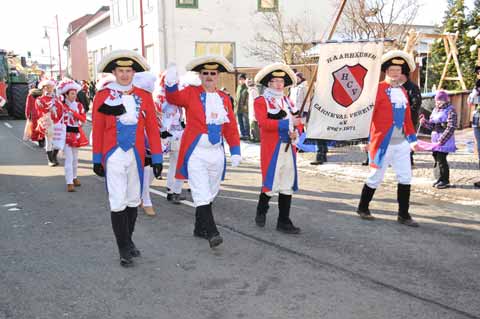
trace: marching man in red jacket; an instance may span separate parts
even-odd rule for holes
[[[149,67],[144,58],[133,51],[122,50],[112,52],[103,58],[98,67],[99,72],[111,72],[115,77],[115,81],[109,83],[95,95],[93,106],[93,170],[99,176],[105,176],[110,205],[112,226],[116,239],[120,255],[120,265],[126,267],[133,265],[132,257],[137,257],[141,254],[133,242],[132,238],[137,216],[137,208],[141,202],[145,148],[145,131],[150,145],[153,171],[156,178],[161,176],[163,158],[161,149],[159,129],[155,115],[154,102],[150,93],[132,85],[135,72],[147,71]]]
[[[260,128],[261,154],[262,188],[257,207],[255,222],[260,227],[264,227],[266,222],[266,215],[269,207],[268,203],[272,196],[278,194],[279,213],[276,227],[278,231],[289,234],[300,234],[300,229],[293,224],[290,218],[290,209],[293,192],[298,190],[296,159],[296,147],[290,143],[298,138],[296,128],[301,124],[297,109],[284,93],[284,88],[296,83],[296,75],[290,67],[282,63],[274,63],[262,69],[255,77],[255,82],[266,87],[265,92],[254,101],[255,117]]]
[[[399,207],[397,221],[408,226],[417,227],[418,223],[413,220],[409,212],[410,193],[412,174],[410,155],[411,150],[417,150],[416,142],[417,140],[415,130],[411,118],[407,93],[401,84],[400,79],[403,70],[413,72],[416,66],[412,57],[406,52],[395,50],[382,55],[382,69],[386,76],[384,81],[379,83],[370,130],[369,143],[369,160],[371,171],[363,188],[357,212],[362,219],[370,220],[374,219],[369,210],[369,204],[377,188],[383,180],[386,169],[391,165],[395,171],[398,180],[397,197]]]
[[[225,155],[223,140],[225,138],[230,148],[232,166],[238,166],[241,160],[240,151],[240,140],[237,125],[229,97],[217,88],[220,72],[234,72],[233,66],[224,57],[218,56],[206,56],[191,61],[186,67],[187,71],[198,71],[202,86],[188,86],[178,91],[178,76],[175,64],[168,66],[165,78],[166,90],[166,98],[169,103],[185,108],[187,124],[181,140],[177,164],[176,179],[188,179],[196,209],[194,235],[208,240],[211,248],[215,247],[221,244],[223,240],[216,226],[212,212],[212,203],[218,193],[220,185],[225,173]]]

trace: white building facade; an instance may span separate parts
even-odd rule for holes
[[[321,38],[332,21],[336,8],[331,1],[306,0],[148,0],[143,0],[145,53],[147,59],[155,73],[165,69],[169,62],[175,62],[181,70],[193,57],[211,54],[223,55],[237,67],[262,67],[266,62],[250,56],[247,47],[253,43],[257,31],[272,32],[264,24],[265,12],[279,11],[285,21],[302,21],[306,28],[314,31],[313,38]],[[108,19],[92,21],[87,27],[87,47],[92,64],[96,64],[104,54],[117,49],[129,49],[141,52],[140,11],[140,0],[112,0]]]

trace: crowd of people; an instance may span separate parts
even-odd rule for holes
[[[278,196],[277,231],[287,234],[299,234],[302,230],[294,224],[290,216],[292,197],[299,187],[296,163],[297,143],[304,130],[305,115],[300,111],[307,96],[307,84],[303,74],[282,63],[267,65],[257,73],[253,80],[241,73],[238,78],[238,86],[234,99],[218,87],[220,72],[235,72],[232,64],[221,56],[207,56],[194,59],[184,68],[189,72],[195,72],[194,81],[182,80],[175,64],[171,63],[158,79],[149,70],[147,61],[135,51],[118,50],[104,57],[98,67],[99,72],[110,74],[97,84],[92,106],[92,126],[93,170],[95,174],[105,179],[112,225],[122,266],[129,267],[141,253],[132,239],[140,206],[148,216],[155,216],[148,189],[154,178],[161,178],[165,153],[169,155],[169,167],[167,177],[168,200],[177,205],[185,198],[182,194],[183,183],[188,182],[195,208],[195,217],[193,235],[206,240],[212,249],[223,243],[223,239],[215,223],[213,205],[226,171],[226,144],[228,144],[231,166],[236,168],[242,162],[240,140],[259,140],[262,181],[254,222],[259,227],[265,227],[270,198]],[[387,77],[379,83],[373,114],[368,151],[370,173],[361,192],[357,213],[362,219],[373,220],[369,205],[389,166],[395,170],[397,177],[398,222],[406,226],[419,227],[409,212],[412,172],[412,152],[420,149],[416,135],[415,119],[419,111],[418,92],[407,79],[416,66],[411,56],[401,51],[391,51],[382,56],[382,69]],[[44,80],[39,85],[39,90],[33,90],[27,100],[28,137],[45,147],[49,167],[58,165],[57,152],[62,149],[65,157],[65,176],[68,193],[81,185],[77,175],[78,149],[89,144],[81,125],[86,121],[87,102],[82,103],[79,93],[86,89],[74,81],[66,79],[57,84],[51,80]],[[428,119],[420,115],[420,124],[432,130],[432,149],[438,178],[434,187],[445,188],[449,185],[448,153],[455,151],[454,131],[456,126],[456,114],[445,91],[438,91],[435,98],[436,107]],[[469,100],[477,109],[474,121],[477,135],[480,86],[477,81],[477,88]],[[318,141],[316,165],[326,162],[326,141]]]

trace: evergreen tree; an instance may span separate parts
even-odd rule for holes
[[[465,16],[465,7],[464,0],[447,0],[448,4],[443,21],[441,29],[443,32],[452,33],[459,31],[459,36],[456,43],[458,51],[458,57],[464,80],[468,88],[472,87],[474,82],[474,76],[472,70],[472,62],[470,48],[473,43],[473,39],[467,36],[469,24]],[[436,41],[432,46],[430,63],[428,72],[430,80],[428,85],[430,89],[434,84],[438,85],[447,57],[442,39]],[[443,88],[449,90],[461,90],[460,82],[456,81],[444,81]],[[448,67],[447,76],[453,76],[457,74],[453,59],[451,59]]]
[[[480,64],[480,55],[479,51],[480,45],[480,0],[475,0],[474,5],[472,10],[468,16],[468,24],[469,26],[467,34],[471,41],[470,52],[471,65],[473,69],[475,65]],[[473,73],[473,70],[470,70],[470,73]]]

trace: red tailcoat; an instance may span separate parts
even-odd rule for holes
[[[268,107],[276,108],[272,105],[267,105],[266,99],[262,96],[255,98],[254,104],[255,116],[260,129],[260,135],[261,147],[260,151],[262,178],[262,192],[268,192],[272,190],[279,151],[284,153],[285,149],[281,148],[281,143],[286,141],[288,139],[289,127],[289,119],[280,119],[280,120],[268,118]],[[292,145],[287,152],[291,152],[294,160],[295,178],[294,180],[293,191],[298,191],[298,180],[296,164],[296,147]],[[285,105],[293,106],[287,97],[284,97]],[[290,110],[284,110],[287,112]]]
[[[155,114],[155,108],[152,96],[149,92],[134,86],[128,93],[133,95],[141,101],[140,106],[137,125],[135,133],[135,142],[134,149],[137,160],[137,166],[139,170],[139,176],[143,176],[143,169],[145,154],[145,131],[146,133],[152,155],[152,163],[156,164],[163,162],[159,130],[157,120]],[[104,88],[96,93],[93,103],[93,163],[102,163],[104,167],[109,156],[119,147],[117,141],[117,134],[122,133],[117,130],[117,117],[114,115],[108,115],[98,111],[110,94],[110,88]]]
[[[379,83],[372,119],[370,130],[369,143],[369,161],[371,167],[378,168],[382,165],[383,159],[389,144],[394,127],[394,123],[397,122],[401,124],[407,140],[410,144],[417,141],[416,134],[411,117],[407,91],[402,86],[401,88],[406,98],[406,107],[403,113],[395,113],[390,99],[389,94],[391,87],[389,83],[384,81]]]
[[[171,87],[166,86],[166,98],[169,103],[185,108],[185,115],[187,124],[182,137],[176,171],[176,179],[188,179],[188,161],[198,142],[202,134],[208,134],[208,130],[206,122],[205,107],[203,100],[205,100],[206,93],[202,86],[188,86],[181,90],[177,90],[179,86],[175,85]],[[231,155],[240,155],[240,140],[236,121],[230,99],[224,92],[217,90],[217,92],[223,100],[223,104],[228,114],[229,123],[223,123],[221,131],[222,135],[226,140],[229,145]]]

